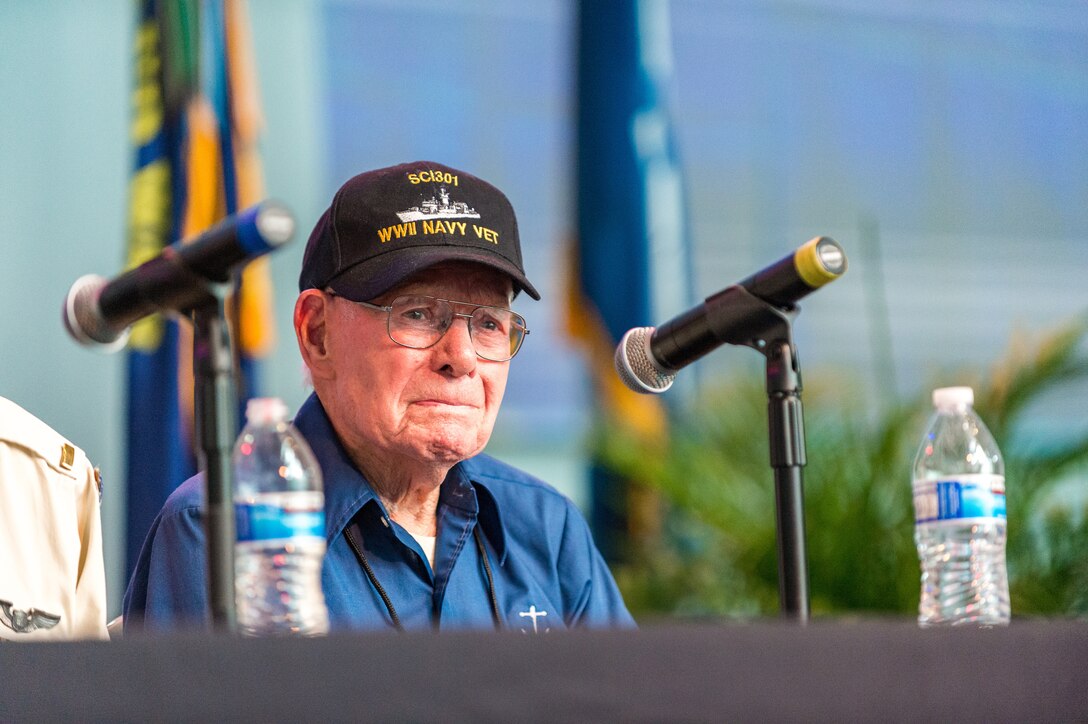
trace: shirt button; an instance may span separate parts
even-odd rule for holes
[[[381,519],[381,521],[385,527],[389,528],[390,524],[388,520],[384,515]]]

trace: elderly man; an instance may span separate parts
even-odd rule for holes
[[[541,298],[524,273],[515,214],[506,196],[482,179],[433,162],[416,162],[357,175],[342,186],[311,234],[304,256],[294,322],[300,352],[311,374],[314,392],[298,412],[294,422],[314,450],[324,475],[327,551],[321,577],[332,629],[500,628],[536,632],[581,626],[628,626],[634,624],[583,518],[571,501],[533,477],[481,453],[493,429],[513,358],[528,331],[524,318],[508,309],[517,292]],[[124,601],[125,629],[162,630],[208,622],[202,519],[202,480],[199,475],[183,484],[168,500],[149,533]]]

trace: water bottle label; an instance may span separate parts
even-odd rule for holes
[[[236,537],[238,542],[270,541],[290,538],[313,537],[323,540],[325,535],[325,517],[321,494],[313,495],[306,493],[284,496],[275,501],[235,501]]]
[[[942,521],[959,521],[978,518],[1004,520],[1006,516],[1006,502],[1004,477],[997,475],[966,475],[955,479],[939,480],[918,480],[914,482],[913,491],[916,524],[930,523]]]

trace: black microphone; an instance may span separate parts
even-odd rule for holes
[[[703,303],[658,327],[635,327],[625,334],[615,352],[615,365],[620,378],[629,389],[642,393],[662,393],[671,386],[677,371],[725,343],[758,338],[766,321],[752,311],[762,310],[765,303],[786,312],[792,311],[798,299],[841,276],[846,270],[847,262],[843,248],[830,237],[817,237],[804,244],[793,253],[734,285],[707,298]],[[738,291],[759,304],[759,308],[738,304]]]
[[[295,222],[290,212],[280,203],[266,200],[235,215],[227,217],[192,240],[179,242],[166,247],[159,255],[111,280],[92,274],[77,279],[66,296],[63,308],[63,321],[70,335],[81,344],[104,346],[104,351],[115,351],[126,343],[129,325],[155,312],[191,310],[207,298],[209,282],[227,283],[235,266],[280,247],[294,236]]]

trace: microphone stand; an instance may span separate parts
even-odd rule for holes
[[[232,473],[230,455],[237,432],[235,383],[232,351],[226,313],[226,302],[231,284],[205,280],[208,297],[190,310],[194,331],[193,349],[195,422],[202,467],[205,473],[206,508],[205,521],[209,605],[214,630],[224,633],[235,633],[236,617],[234,597],[234,517],[232,493]]]
[[[766,358],[766,370],[770,460],[774,473],[776,497],[776,537],[778,545],[779,587],[780,607],[787,617],[806,623],[809,615],[809,604],[803,494],[803,467],[806,463],[800,376],[795,350],[791,339],[777,339],[762,350]]]
[[[736,345],[752,347],[764,355],[766,362],[766,388],[768,396],[768,420],[770,463],[774,474],[776,498],[776,536],[778,557],[780,609],[785,616],[804,625],[809,618],[809,600],[803,500],[803,468],[806,463],[805,440],[801,399],[801,374],[792,336],[792,321],[799,311],[796,306],[789,309],[779,308],[753,295],[742,286],[735,284],[708,300],[708,317],[714,320],[722,341]]]

